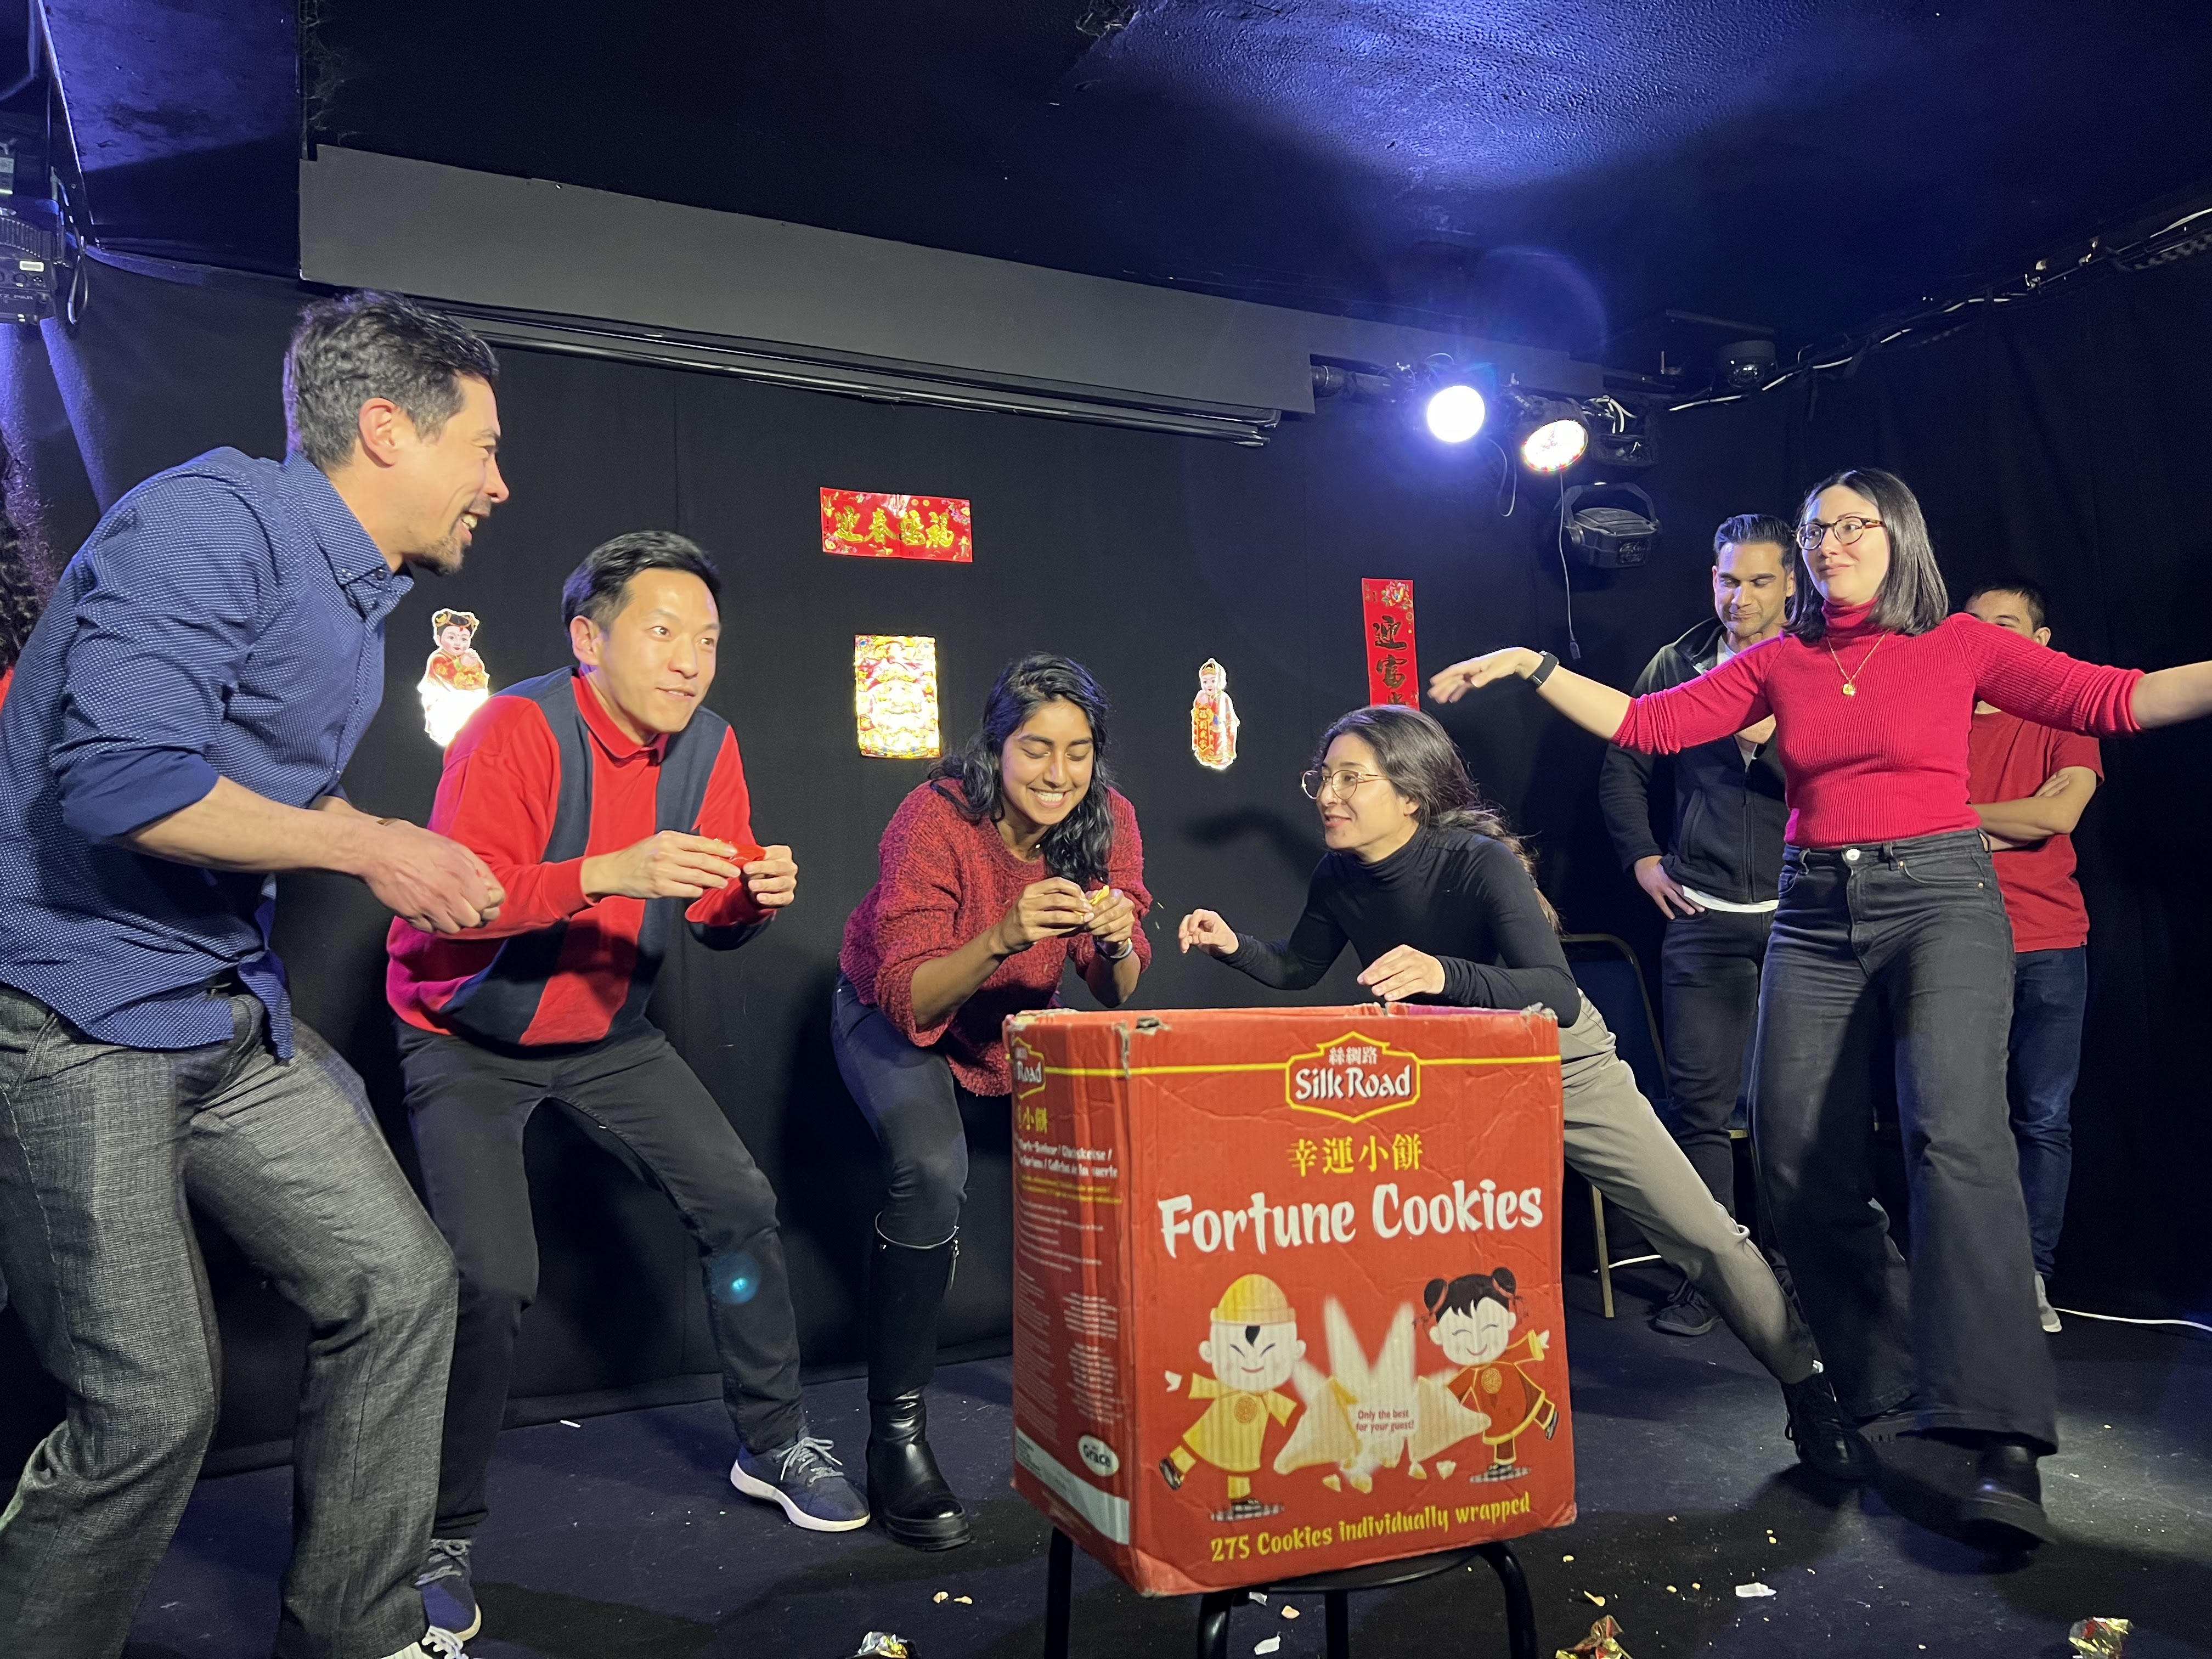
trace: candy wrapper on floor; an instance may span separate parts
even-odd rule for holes
[[[1556,1650],[1555,1659],[1632,1659],[1620,1641],[1620,1630],[1613,1618],[1607,1614],[1593,1623],[1588,1636],[1571,1648]]]
[[[1015,1409],[1017,1489],[1141,1592],[1187,1595],[1418,1555],[1560,1525],[1574,1517],[1572,1447],[1559,1268],[1562,1138],[1557,1025],[1547,1013],[1371,1007],[1034,1014],[1007,1022],[1015,1120]]]
[[[2121,1659],[2125,1641],[2131,1630],[2131,1622],[2126,1619],[2088,1618],[2075,1622],[2069,1629],[2069,1642],[2075,1652],[2090,1659]]]

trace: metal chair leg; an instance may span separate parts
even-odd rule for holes
[[[1506,1601],[1510,1659],[1538,1659],[1538,1638],[1531,1596],[1522,1567],[1508,1545],[1501,1541],[1480,1546],[1479,1552],[1490,1564],[1499,1578]]]
[[[1198,1619],[1196,1649],[1197,1659],[1229,1659],[1229,1624],[1231,1609],[1246,1601],[1248,1593],[1242,1589],[1206,1592],[1202,1598]]]
[[[1066,1534],[1055,1527],[1051,1536],[1048,1556],[1047,1608],[1045,1620],[1044,1659],[1067,1659],[1071,1638],[1073,1541]]]
[[[1589,1188],[1595,1225],[1597,1270],[1601,1283],[1602,1314],[1608,1321],[1616,1316],[1602,1194],[1594,1184]]]
[[[1350,1659],[1348,1606],[1348,1594],[1337,1589],[1325,1594],[1326,1652],[1327,1659]]]

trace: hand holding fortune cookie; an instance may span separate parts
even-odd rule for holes
[[[1097,942],[1118,957],[1120,948],[1132,938],[1137,919],[1133,901],[1117,889],[1106,885],[1087,894],[1091,914],[1086,928]]]

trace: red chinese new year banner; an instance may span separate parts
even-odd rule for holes
[[[1362,582],[1365,646],[1370,702],[1419,708],[1420,690],[1416,657],[1413,585],[1409,580],[1364,579]]]
[[[972,562],[970,502],[965,499],[826,489],[820,489],[822,544],[825,554],[961,562]]]

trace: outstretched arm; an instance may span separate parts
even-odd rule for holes
[[[1322,908],[1310,896],[1309,903],[1288,939],[1269,942],[1237,933],[1215,912],[1200,909],[1187,915],[1178,929],[1178,943],[1184,952],[1198,947],[1273,989],[1304,990],[1319,981],[1344,947],[1345,936]]]
[[[2147,673],[2133,688],[2131,709],[2138,726],[2147,728],[2181,723],[2212,714],[2212,661],[2205,661]]]
[[[1554,667],[1537,691],[1547,702],[1579,726],[1601,738],[1612,739],[1626,716],[1632,700],[1624,693],[1561,667]],[[1440,703],[1454,702],[1471,691],[1509,677],[1528,678],[1541,664],[1542,653],[1516,646],[1452,665],[1432,678],[1429,695]]]
[[[1561,667],[1553,666],[1537,689],[1543,700],[1586,730],[1626,748],[1649,753],[1674,753],[1700,743],[1716,741],[1765,720],[1772,712],[1767,700],[1764,673],[1777,644],[1771,641],[1731,658],[1720,666],[1687,683],[1635,698]],[[1512,675],[1528,679],[1543,665],[1543,656],[1524,647],[1510,647],[1447,667],[1431,680],[1431,695],[1443,703],[1455,701],[1469,690]]]

